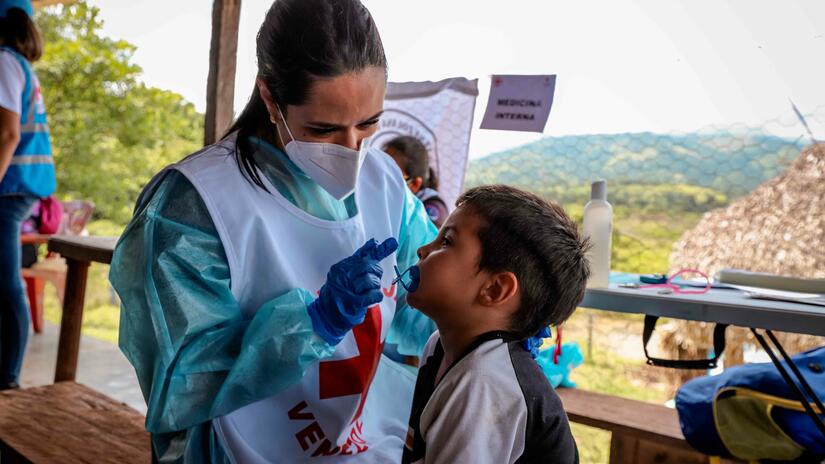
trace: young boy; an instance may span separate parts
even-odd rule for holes
[[[435,241],[419,249],[420,286],[407,296],[409,303],[433,319],[438,328],[425,348],[414,395],[408,435],[403,457],[403,463],[578,463],[578,454],[561,401],[521,341],[537,333],[539,329],[566,321],[583,297],[590,268],[584,255],[588,246],[561,207],[514,188],[499,185],[474,188],[463,194]]]

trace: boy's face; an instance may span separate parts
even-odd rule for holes
[[[486,273],[478,270],[481,254],[481,244],[477,233],[484,223],[481,217],[464,208],[458,208],[448,218],[435,240],[419,249],[420,284],[417,290],[407,296],[408,303],[429,316],[440,326],[453,322],[460,322],[468,315],[468,311],[473,305],[486,277]]]

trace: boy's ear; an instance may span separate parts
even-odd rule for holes
[[[509,271],[505,272],[491,273],[484,285],[481,289],[479,295],[479,302],[484,306],[500,306],[509,302],[518,296],[518,280],[514,273]]]
[[[410,180],[408,186],[409,184],[410,189],[413,193],[417,193],[421,188],[423,184],[423,178],[421,177],[415,177]]]

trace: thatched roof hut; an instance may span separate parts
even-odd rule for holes
[[[760,185],[749,195],[736,201],[727,207],[706,213],[695,228],[686,232],[674,246],[670,259],[671,272],[684,268],[700,269],[711,275],[724,268],[732,268],[809,278],[825,278],[825,142],[807,147],[783,174]],[[702,358],[707,356],[707,350],[711,345],[711,327],[705,324],[675,321],[662,328],[661,346],[669,356],[679,359]],[[755,344],[749,331],[742,328],[730,328],[727,333],[727,350],[725,354],[725,365],[730,366],[743,363],[743,348],[746,343]],[[788,334],[777,334],[786,349],[792,353],[825,344],[825,339],[808,335]],[[679,371],[666,373],[675,388],[691,377],[704,374],[700,371]]]
[[[707,213],[695,228],[686,232],[674,246],[670,259],[670,269],[697,268],[712,275],[721,268],[732,268],[809,278],[825,278],[825,142],[806,148],[785,173],[760,185],[749,195],[736,201],[727,207]]]

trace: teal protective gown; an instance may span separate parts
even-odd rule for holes
[[[275,394],[299,381],[308,366],[332,355],[335,349],[315,334],[305,307],[315,298],[307,289],[293,289],[262,305],[250,319],[243,316],[230,289],[230,271],[223,247],[206,207],[191,183],[179,171],[167,170],[155,177],[138,199],[134,216],[115,249],[109,277],[122,301],[119,343],[122,351],[135,368],[148,408],[146,424],[160,462],[228,462],[212,429],[211,419]],[[283,152],[261,140],[251,139],[257,163],[281,194],[303,210],[324,220],[345,220],[358,212],[353,195],[339,202],[293,165]],[[403,208],[397,259],[402,270],[418,262],[417,249],[435,238],[437,231],[419,200],[408,190]],[[398,286],[398,308],[386,343],[397,344],[399,354],[418,355],[435,327],[424,315],[406,305],[405,290]]]

